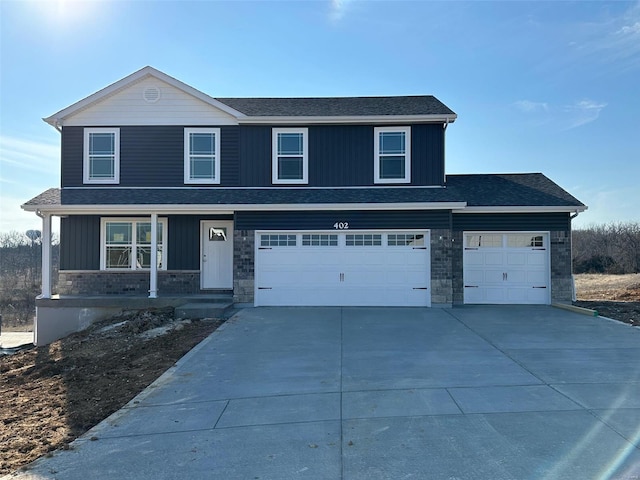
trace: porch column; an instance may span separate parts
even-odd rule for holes
[[[149,298],[157,298],[157,280],[158,270],[157,265],[158,243],[157,232],[158,216],[156,212],[151,215],[151,238],[150,281]]]
[[[42,274],[41,285],[42,290],[41,294],[41,298],[51,298],[52,294],[51,287],[52,263],[51,246],[52,219],[50,214],[41,214],[42,222],[42,235],[41,240],[42,244],[42,265],[41,272]]]

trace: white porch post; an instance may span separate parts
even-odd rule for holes
[[[157,265],[158,243],[157,232],[158,216],[156,212],[151,215],[151,240],[150,279],[149,298],[157,298],[157,283],[158,269]]]
[[[42,222],[42,234],[41,238],[42,246],[42,266],[41,271],[42,275],[41,286],[42,290],[41,294],[41,298],[51,298],[52,294],[51,287],[52,261],[51,248],[52,219],[50,214],[41,214]]]

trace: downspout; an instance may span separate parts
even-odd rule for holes
[[[446,117],[445,121],[443,124],[443,173],[442,184],[445,185],[446,181],[446,131],[448,126],[450,122],[449,117]]]
[[[573,229],[572,224],[572,220],[576,218],[580,214],[577,210],[573,215],[570,215],[569,233],[570,235],[570,259],[571,271],[572,293],[572,300],[574,303],[577,299],[575,283],[575,278],[573,272],[573,240],[572,231]]]

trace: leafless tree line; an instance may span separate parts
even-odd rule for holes
[[[40,294],[41,278],[41,263],[42,255],[40,231],[31,230],[25,233],[15,231],[0,233],[0,310],[3,326],[12,325],[25,325],[33,321],[35,313],[35,297]],[[54,263],[54,271],[57,267],[58,253],[58,241],[54,237],[52,251]]]
[[[614,222],[606,224],[593,225],[586,228],[573,230],[572,236],[573,250],[573,265],[574,273],[606,273],[613,274],[640,273],[640,222]]]

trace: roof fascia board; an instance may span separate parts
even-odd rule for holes
[[[453,123],[458,115],[373,115],[351,116],[246,116],[237,119],[239,124],[342,124],[361,124],[365,123],[376,124],[396,124],[426,122],[435,123]]]
[[[468,206],[462,210],[453,211],[454,214],[459,213],[483,214],[490,213],[560,213],[583,212],[589,208],[586,206],[515,206],[511,207],[507,206],[497,206],[493,207],[487,206]]]
[[[147,66],[108,86],[56,113],[42,120],[55,127],[63,125],[64,119],[103,100],[136,83],[149,77],[153,77],[170,85],[196,98],[237,118],[245,117],[244,114],[236,110],[208,95],[152,67]]]
[[[208,212],[215,213],[232,213],[236,211],[284,211],[327,210],[341,211],[346,210],[448,210],[463,209],[467,203],[461,202],[416,202],[414,203],[335,203],[313,204],[227,204],[177,205],[173,204],[139,205],[24,205],[20,207],[26,211],[60,215],[69,214],[83,214],[102,215],[117,214],[172,213],[181,214]]]

